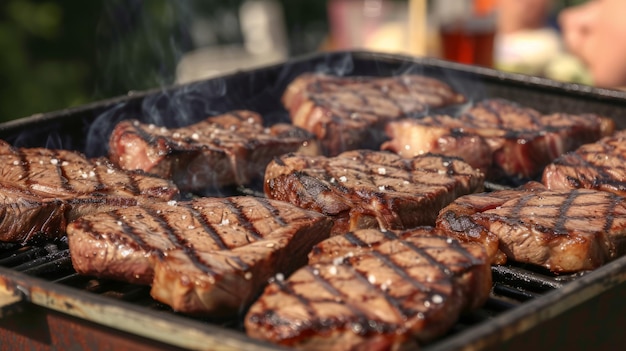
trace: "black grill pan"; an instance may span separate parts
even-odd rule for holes
[[[284,63],[187,84],[139,92],[70,109],[34,115],[0,125],[0,138],[20,147],[46,147],[79,150],[90,156],[106,156],[108,135],[117,121],[134,118],[171,127],[188,124],[218,113],[236,109],[249,109],[262,113],[268,124],[289,120],[280,103],[280,97],[287,84],[303,72],[323,72],[341,75],[365,75],[384,76],[415,73],[442,79],[473,100],[496,97],[508,99],[544,112],[597,113],[613,118],[620,129],[626,128],[626,96],[623,92],[565,83],[432,59],[366,52],[312,53]],[[0,244],[0,345],[40,349],[62,349],[73,346],[69,339],[84,338],[90,349],[203,350],[272,350],[281,348],[246,338],[240,322],[192,318],[177,314],[150,298],[146,288],[138,286],[80,276],[73,271],[66,242],[60,241],[24,247],[16,244]],[[602,349],[626,340],[619,327],[626,318],[626,303],[622,302],[626,285],[626,256],[593,271],[575,275],[557,276],[521,265],[493,266],[494,282],[490,299],[482,309],[462,317],[450,332],[422,349],[431,351],[517,349]],[[42,320],[36,329],[29,329],[16,321]],[[57,323],[69,326],[65,329],[54,328]],[[253,189],[239,189],[243,193],[254,193]],[[100,335],[99,340],[87,335]]]

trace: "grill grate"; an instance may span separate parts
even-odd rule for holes
[[[585,273],[557,276],[551,273],[533,267],[529,267],[513,263],[499,266],[492,266],[493,281],[492,290],[489,298],[485,304],[481,308],[461,316],[460,318],[450,331],[440,339],[448,338],[454,335],[479,324],[484,323],[500,314],[522,305],[526,302],[539,297],[553,290],[560,288],[568,282],[572,281],[585,274]]]
[[[71,264],[69,249],[66,241],[61,240],[33,246],[25,246],[10,244],[1,244],[0,249],[0,266],[76,289],[118,300],[126,301],[146,309],[164,311],[175,314],[169,307],[152,299],[149,294],[150,288],[146,286],[142,286],[81,275],[75,272]],[[533,269],[520,265],[513,265],[492,266],[493,280],[492,291],[488,300],[482,308],[462,316],[455,325],[443,338],[449,337],[457,333],[484,322],[502,313],[553,290],[559,288],[584,274],[576,274],[564,276],[556,276],[545,271]],[[206,318],[186,317],[243,332],[241,320],[217,321]]]
[[[46,147],[52,134],[63,148],[80,150],[94,156],[103,156],[112,125],[103,126],[101,116],[110,121],[139,116],[148,118],[146,106],[158,113],[157,117],[172,116],[164,121],[175,122],[178,111],[184,111],[185,117],[194,116],[204,117],[208,111],[222,112],[246,107],[267,116],[287,116],[280,102],[280,95],[288,83],[300,73],[321,71],[340,74],[386,76],[407,73],[418,73],[453,82],[454,88],[467,94],[469,101],[488,97],[509,99],[545,112],[556,111],[571,113],[592,112],[614,118],[619,129],[626,128],[625,110],[626,93],[509,74],[478,67],[466,66],[428,58],[411,58],[404,56],[366,52],[318,53],[277,65],[182,86],[130,94],[88,106],[47,113],[0,125],[0,138],[16,146]],[[12,271],[47,280],[49,290],[67,296],[76,291],[77,298],[71,302],[87,308],[98,306],[98,316],[111,305],[116,317],[127,308],[133,324],[124,324],[125,318],[106,318],[118,329],[164,343],[191,349],[217,348],[226,350],[228,345],[236,345],[238,349],[252,349],[241,333],[211,327],[215,324],[241,332],[241,321],[217,321],[177,318],[168,308],[152,300],[146,287],[98,279],[77,274],[72,267],[66,242],[58,241],[30,246],[0,243],[0,266],[6,272],[0,276],[0,285],[8,281],[7,288],[17,288],[19,294],[39,293],[39,281],[26,281]],[[494,282],[490,298],[481,309],[463,316],[448,334],[423,349],[432,350],[482,349],[486,345],[495,345],[511,335],[520,335],[535,327],[541,322],[579,306],[595,311],[596,305],[588,301],[626,282],[626,259],[619,259],[588,274],[557,276],[522,264],[493,267]],[[593,323],[580,323],[569,315],[554,320],[569,327],[584,326],[579,334],[597,335],[620,324],[600,314],[593,314]],[[571,350],[573,332],[561,339],[549,328],[549,340],[566,341],[560,346]],[[247,189],[226,189],[224,194],[240,194],[262,196],[262,191]],[[486,182],[485,190],[499,190],[508,186]],[[620,296],[616,294],[602,300],[608,304],[621,301]],[[48,308],[61,300],[50,299],[38,304]],[[619,314],[619,302],[609,307],[611,313]],[[226,95],[213,93],[216,86],[225,89]],[[97,133],[84,133],[93,126],[98,126]],[[269,349],[265,344],[254,344],[255,349]],[[92,321],[104,324],[103,320],[90,316]],[[603,328],[601,322],[608,320],[610,328]],[[116,305],[116,300],[130,303]],[[38,289],[27,290],[35,284]],[[148,313],[152,310],[166,313]],[[64,305],[56,311],[64,311]],[[151,323],[160,318],[160,323]]]

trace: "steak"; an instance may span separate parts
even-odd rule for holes
[[[410,157],[428,152],[460,157],[476,168],[483,170],[489,180],[498,180],[505,179],[515,184],[540,176],[544,167],[558,156],[583,144],[595,141],[614,132],[615,126],[611,119],[593,114],[585,114],[575,115],[562,113],[542,114],[534,109],[523,107],[504,99],[488,99],[480,102],[457,117],[442,115],[434,115],[419,119],[406,119],[390,122],[385,129],[390,139],[380,147],[395,152],[405,157]]]
[[[305,350],[394,350],[415,342],[427,342],[445,333],[457,320],[461,313],[482,306],[489,296],[492,281],[490,267],[483,247],[475,243],[459,241],[442,235],[432,228],[424,227],[405,232],[397,232],[366,229],[332,237],[315,246],[309,257],[309,265],[298,270],[286,280],[282,275],[274,278],[257,301],[252,305],[244,320],[245,331],[251,337]]]
[[[246,185],[257,176],[261,180],[266,165],[274,157],[284,153],[297,151],[317,153],[317,144],[311,134],[299,128],[286,124],[278,124],[266,128],[260,115],[250,111],[233,111],[225,114],[208,118],[195,124],[180,128],[170,129],[140,122],[136,120],[126,120],[118,123],[111,135],[109,143],[109,155],[112,161],[125,169],[140,169],[173,180],[182,191],[196,191],[208,188],[215,189],[229,185]]]
[[[434,155],[424,155],[410,159],[403,159],[394,153],[368,150],[354,150],[345,152],[335,157],[311,156],[288,154],[276,158],[268,165],[265,175],[264,190],[267,197],[288,202],[303,208],[311,209],[332,217],[335,221],[332,234],[366,228],[377,228],[399,230],[425,225],[434,225],[439,210],[459,196],[483,190],[483,174],[459,159]]]
[[[122,206],[128,206],[157,201],[166,201],[176,198],[179,194],[177,188],[169,181],[137,171],[125,171],[118,168],[104,158],[89,159],[79,152],[41,148],[15,148],[4,141],[0,141],[0,162],[3,166],[0,171],[0,241],[11,242],[27,242],[39,239],[55,239],[65,234],[65,224],[79,216],[94,212],[105,211]]]
[[[431,108],[443,107],[464,102],[465,98],[443,82],[436,79],[418,75],[406,75],[391,77],[340,77],[318,74],[303,74],[290,83],[283,95],[282,100],[294,125],[301,127],[315,134],[321,145],[324,155],[335,156],[344,151],[359,149],[377,149],[384,140],[384,125],[389,121],[404,117],[424,114]]]
[[[612,136],[603,138],[597,142],[583,145],[576,150],[562,155],[544,169],[542,181],[549,189],[567,189],[586,188],[612,192],[622,196],[626,196],[626,131],[621,131]]]
[[[459,197],[450,204],[441,210],[436,221],[436,227],[446,234],[463,241],[476,241],[482,243],[486,250],[492,264],[504,264],[507,260],[507,255],[500,250],[500,240],[497,234],[488,230],[488,228],[478,224],[471,219],[473,215],[497,208],[509,200],[517,198],[525,194],[535,192],[541,192],[547,190],[544,186],[537,182],[531,181],[517,188],[471,194]]]
[[[594,269],[623,254],[626,248],[626,199],[612,193],[587,189],[563,190],[547,190],[540,184],[535,182],[521,188],[481,194],[475,194],[461,197],[442,210],[437,221],[437,227],[453,236],[484,243],[493,263],[501,263],[507,258],[513,261],[545,267],[555,273],[569,273]],[[494,254],[495,241],[499,252]]]
[[[191,314],[209,314],[213,317],[237,316],[259,294],[269,278],[280,272],[287,274],[307,263],[306,255],[315,244],[328,237],[332,223],[330,219],[316,212],[304,210],[287,203],[249,196],[217,198],[202,197],[188,201],[146,204],[82,217],[67,226],[72,263],[78,273],[140,284],[152,285],[151,294],[155,299],[169,305],[176,311]]]

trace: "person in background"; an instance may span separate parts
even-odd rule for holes
[[[590,0],[582,4],[564,9],[559,15],[559,21],[565,46],[573,54],[580,58],[586,65],[589,71],[594,85],[602,87],[616,88],[626,86],[626,22],[624,18],[626,11],[626,0]]]
[[[496,4],[498,17],[494,50],[495,67],[502,70],[541,76],[562,81],[608,87],[626,86],[626,42],[622,40],[626,31],[626,23],[621,19],[626,9],[626,0],[497,0]],[[620,45],[625,48],[618,52]]]
[[[497,0],[495,4],[498,12],[497,27],[497,32],[503,34],[508,34],[521,31],[543,29],[547,24],[552,5],[552,0]]]
[[[546,69],[556,57],[560,55],[562,51],[561,39],[557,29],[550,25],[549,18],[553,10],[553,0],[496,0],[496,11],[497,17],[495,30],[494,53],[494,66],[502,70],[541,76],[546,75]]]

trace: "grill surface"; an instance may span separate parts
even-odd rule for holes
[[[100,156],[106,153],[104,146],[115,122],[125,118],[140,118],[168,126],[187,124],[211,114],[244,108],[259,111],[270,123],[286,120],[286,113],[280,104],[280,95],[290,81],[302,72],[321,71],[343,75],[389,75],[417,73],[443,79],[472,100],[484,97],[498,97],[512,100],[542,111],[594,112],[614,118],[620,130],[626,126],[626,93],[562,83],[531,77],[506,74],[483,68],[466,66],[430,59],[415,59],[402,56],[351,52],[312,55],[278,65],[171,88],[138,93],[71,109],[33,116],[0,125],[0,137],[16,146],[33,147],[39,146],[80,150],[90,156]],[[216,320],[192,318],[180,315],[152,299],[146,287],[78,275],[72,268],[67,243],[61,240],[28,246],[0,243],[0,343],[7,345],[6,341],[32,339],[35,345],[41,345],[41,338],[18,323],[23,313],[51,313],[56,319],[43,328],[52,334],[53,325],[65,315],[78,318],[74,325],[90,326],[89,332],[98,334],[103,329],[123,331],[123,335],[110,338],[118,344],[96,343],[103,349],[121,345],[134,338],[140,338],[130,349],[139,345],[152,349],[237,350],[259,349],[276,350],[276,346],[248,339],[242,331],[241,320]],[[490,298],[483,308],[463,316],[448,334],[423,348],[430,351],[475,350],[523,345],[524,338],[552,322],[572,329],[571,312],[582,309],[587,314],[604,295],[617,299],[612,292],[621,290],[626,280],[626,258],[621,258],[594,271],[581,274],[555,276],[543,270],[521,265],[493,266],[494,283]],[[263,195],[256,189],[231,189],[236,193]],[[49,335],[43,338],[49,345],[54,337]],[[488,184],[493,191],[501,185]],[[559,344],[550,344],[552,349],[558,349]],[[567,350],[577,349],[569,343]]]
[[[36,278],[55,284],[61,285],[114,300],[132,304],[141,308],[147,312],[154,311],[164,312],[176,315],[169,307],[151,299],[149,292],[149,287],[96,278],[77,274],[71,265],[69,248],[65,239],[36,245],[2,244],[0,248],[0,266]],[[491,319],[495,316],[521,305],[525,302],[560,288],[566,283],[585,274],[559,276],[514,265],[492,267],[494,282],[490,298],[482,308],[469,314],[464,315],[461,319],[447,335],[449,337]],[[220,321],[185,317],[201,323],[206,323],[239,332],[243,332],[241,320],[232,320]],[[3,312],[10,313],[11,306]]]

